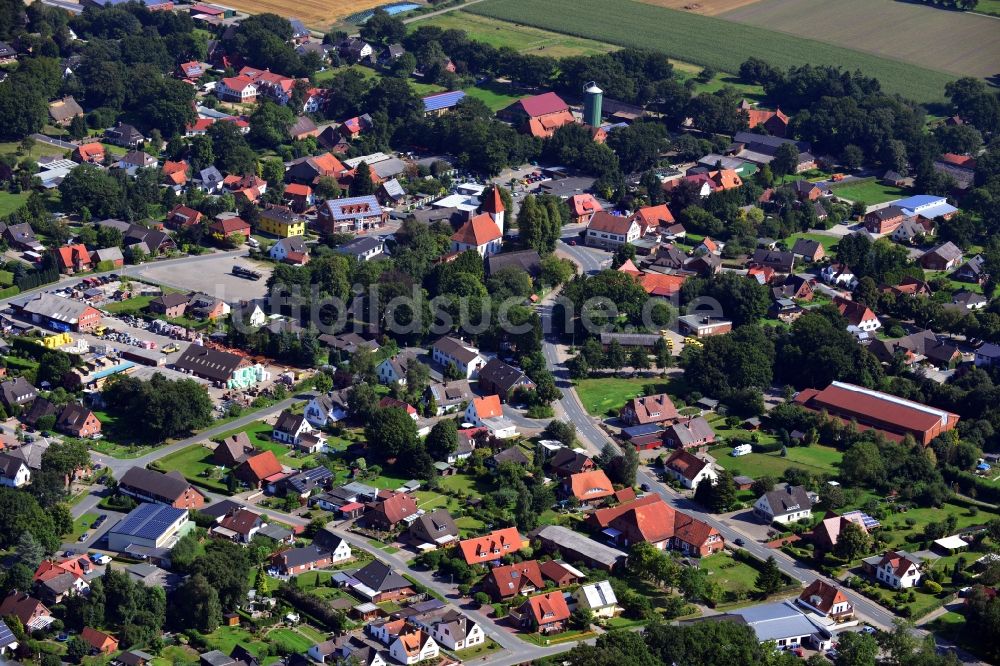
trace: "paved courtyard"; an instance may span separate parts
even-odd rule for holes
[[[137,275],[160,284],[184,290],[198,291],[223,300],[231,304],[244,300],[262,298],[266,292],[266,282],[272,271],[268,265],[260,262],[253,262],[244,257],[211,256],[181,267],[177,266],[152,264],[144,265],[129,270],[129,275]],[[234,264],[244,266],[262,273],[261,279],[256,281],[231,275]]]

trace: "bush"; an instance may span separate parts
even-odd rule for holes
[[[481,605],[485,605],[489,603],[490,599],[489,595],[484,592],[477,592],[474,596],[475,601]]]
[[[938,583],[932,580],[928,580],[923,583],[923,590],[928,593],[936,595],[942,592],[942,586]]]

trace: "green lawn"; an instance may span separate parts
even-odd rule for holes
[[[718,584],[724,592],[752,592],[755,587],[758,571],[745,562],[736,561],[729,552],[725,551],[701,558],[698,562],[700,568],[708,572],[710,580]]]
[[[109,312],[119,314],[136,314],[144,311],[157,296],[153,295],[144,295],[108,304],[102,308]]]
[[[159,460],[155,463],[155,467],[164,472],[179,471],[188,481],[214,491],[229,494],[224,480],[225,474],[212,460],[212,451],[200,444],[194,444]]]
[[[836,476],[838,466],[842,458],[842,453],[835,448],[819,445],[806,447],[791,447],[787,449],[787,457],[781,457],[780,452],[770,453],[753,453],[738,457],[731,456],[729,449],[717,449],[712,452],[719,465],[736,475],[745,475],[756,479],[766,475],[779,479],[788,467],[795,466],[817,474],[826,474]]]
[[[301,468],[306,462],[315,460],[314,456],[301,455],[288,447],[272,440],[271,435],[274,427],[263,422],[256,422],[247,427],[232,430],[216,437],[214,441],[220,441],[239,432],[246,432],[252,444],[258,449],[264,451],[272,451],[281,463],[296,468]]]
[[[509,86],[499,83],[487,83],[480,86],[471,86],[463,89],[469,97],[476,98],[483,102],[493,111],[497,111],[506,107],[522,97],[511,90]]]
[[[492,639],[487,637],[485,642],[474,647],[458,651],[454,653],[459,660],[465,662],[478,658],[497,653],[501,649],[499,644]]]
[[[57,156],[62,157],[68,154],[70,151],[45,143],[39,142],[35,142],[30,151],[23,156],[29,156],[36,161],[41,157],[46,156]],[[17,153],[19,149],[19,142],[0,142],[0,154]],[[22,156],[18,155],[19,159]]]
[[[485,522],[471,516],[463,516],[455,519],[456,526],[460,529],[461,536],[464,538],[480,533],[485,527]]]
[[[455,29],[464,31],[471,40],[487,43],[497,48],[508,47],[521,53],[558,58],[581,55],[590,55],[610,52],[618,48],[598,41],[566,35],[542,29],[477,15],[462,11],[455,11],[425,19],[421,19],[410,24],[411,30],[427,25],[437,26],[445,30]]]
[[[801,232],[790,235],[784,241],[790,251],[793,246],[798,239],[812,240],[822,244],[825,252],[828,256],[832,255],[839,241],[839,237],[828,234]]]
[[[288,628],[280,628],[270,631],[266,636],[267,640],[273,644],[284,648],[291,653],[299,653],[307,650],[316,642],[294,629]]]
[[[200,663],[199,654],[192,648],[185,646],[173,645],[164,647],[160,652],[160,655],[151,662],[153,666],[194,666]]]
[[[238,644],[242,645],[255,654],[259,654],[261,650],[266,645],[262,642],[253,640],[252,634],[242,627],[227,627],[220,627],[213,632],[204,636],[207,643],[212,649],[219,650],[227,654],[231,653],[234,647]]]
[[[85,513],[73,521],[73,530],[66,538],[69,540],[76,541],[83,534],[89,531],[93,522],[98,518],[98,514],[94,513]]]
[[[883,184],[875,179],[851,182],[841,185],[834,185],[830,187],[835,196],[868,206],[888,202],[908,196],[908,191],[898,187]]]
[[[7,216],[14,212],[22,206],[26,204],[30,192],[23,192],[15,194],[5,191],[0,191],[0,216]]]
[[[603,377],[577,380],[575,384],[576,391],[584,408],[593,416],[604,417],[617,415],[619,409],[630,399],[646,394],[646,387],[652,387],[655,393],[666,390],[666,384],[649,378],[631,378]]]
[[[908,543],[905,537],[920,535],[928,523],[944,521],[949,516],[954,516],[956,520],[956,530],[961,530],[972,526],[984,524],[997,517],[996,513],[983,509],[979,509],[976,515],[972,515],[967,507],[945,502],[940,508],[929,507],[925,508],[911,508],[904,512],[896,512],[882,522],[883,531],[890,541],[892,546],[899,547],[905,547]],[[916,521],[912,528],[907,525],[907,520]]]

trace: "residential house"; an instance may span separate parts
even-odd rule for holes
[[[272,439],[279,442],[296,446],[302,437],[307,434],[313,433],[313,429],[303,414],[296,414],[287,409],[280,413],[275,423],[272,433]]]
[[[679,233],[685,235],[682,226],[676,224],[674,217],[666,204],[642,207],[635,211],[634,217],[636,222],[642,226],[645,233],[654,232],[665,233],[673,237],[677,237]],[[680,229],[669,231],[675,226],[680,226]]]
[[[543,577],[554,582],[556,587],[563,588],[578,584],[587,577],[583,572],[568,564],[562,561],[552,560],[547,560],[539,566],[540,570]]]
[[[189,295],[178,292],[164,292],[159,296],[150,300],[148,308],[151,313],[164,315],[168,319],[175,319],[181,317],[185,314],[190,299]]]
[[[16,651],[19,645],[15,636],[7,624],[0,618],[0,657],[5,657],[8,653],[12,653]]]
[[[435,416],[441,416],[459,410],[463,405],[467,405],[474,397],[468,380],[452,380],[429,385],[425,394],[425,402],[430,405],[433,400]],[[482,372],[479,379],[482,386]]]
[[[260,514],[245,508],[239,508],[223,516],[210,528],[209,533],[213,537],[226,539],[246,546],[266,524]]]
[[[486,639],[485,633],[480,625],[460,612],[453,610],[447,610],[429,620],[425,620],[420,616],[415,616],[412,620],[429,632],[432,639],[438,644],[450,650],[465,650],[483,644]]]
[[[497,566],[490,569],[482,583],[484,590],[496,601],[501,601],[517,596],[523,596],[540,589],[544,589],[545,585],[539,564],[536,560],[530,560],[509,565]]]
[[[751,265],[769,267],[780,273],[791,273],[794,268],[795,257],[796,255],[792,252],[762,249],[756,249],[749,263]]]
[[[580,451],[574,450],[567,447],[560,447],[549,459],[547,464],[552,473],[558,477],[563,478],[571,476],[574,474],[591,471],[596,469],[596,464],[591,457]]]
[[[788,186],[792,193],[799,202],[810,202],[818,200],[824,192],[814,183],[803,179],[795,181]]]
[[[308,571],[324,568],[350,560],[353,556],[349,545],[346,541],[341,540],[336,550],[331,551],[320,547],[314,544],[301,548],[292,548],[284,550],[272,556],[271,563],[280,572],[284,575],[296,575]]]
[[[451,543],[459,537],[459,529],[447,509],[440,508],[418,516],[411,524],[409,530],[410,540],[419,545],[423,544],[436,547]]]
[[[106,129],[104,135],[107,142],[126,148],[134,150],[138,149],[145,141],[145,137],[133,126],[122,122],[118,122],[115,127]]]
[[[499,253],[503,244],[503,229],[489,213],[481,213],[472,217],[451,236],[451,252],[458,253],[469,251],[474,251],[484,258]]]
[[[19,488],[26,486],[31,481],[31,472],[24,459],[0,451],[0,486]]]
[[[27,631],[34,631],[43,629],[55,620],[48,608],[39,600],[17,590],[13,590],[0,603],[0,618],[11,616],[16,617]]]
[[[922,577],[922,558],[902,550],[889,550],[883,555],[866,558],[862,561],[863,569],[869,576],[893,589],[899,590],[912,588],[918,585]]]
[[[381,384],[391,384],[406,385],[406,380],[407,368],[410,363],[419,362],[416,357],[412,352],[402,352],[381,362],[376,369],[376,373]]]
[[[704,481],[714,484],[719,477],[712,463],[691,453],[683,448],[678,448],[668,457],[664,464],[664,470],[667,475],[671,476],[687,489],[696,489],[699,484]]]
[[[511,616],[524,628],[528,628],[543,634],[561,632],[570,618],[570,612],[566,602],[561,592],[556,591],[529,597]]]
[[[638,397],[627,402],[620,412],[620,417],[628,426],[645,425],[653,423],[667,424],[678,420],[680,415],[667,393]]]
[[[826,256],[824,247],[821,242],[805,238],[797,239],[792,248],[792,254],[801,257],[804,261],[811,262],[818,262]]]
[[[272,260],[295,265],[303,265],[309,261],[309,257],[305,242],[304,236],[291,236],[293,237],[282,238],[272,246],[269,252],[269,256]]]
[[[374,127],[374,121],[368,113],[346,119],[340,125],[339,130],[342,136],[349,141],[353,140],[360,136],[361,134],[370,130]]]
[[[240,75],[233,77],[225,77],[217,82],[214,89],[214,93],[220,100],[237,103],[252,103],[256,102],[259,92],[258,88],[253,79],[247,76]]]
[[[178,73],[183,78],[191,80],[196,80],[205,74],[210,67],[207,63],[196,61],[187,61],[189,62],[181,63],[178,67]]]
[[[410,583],[386,564],[377,559],[355,572],[352,577],[361,585],[352,586],[354,590],[368,599],[373,603],[379,603],[407,598],[413,595],[414,591]]]
[[[90,648],[93,654],[108,655],[118,650],[118,639],[111,635],[92,628],[86,625],[80,635],[83,640]]]
[[[857,280],[851,269],[846,265],[839,263],[832,263],[822,268],[820,274],[822,281],[833,286],[840,286],[852,289],[856,286]]]
[[[320,132],[316,125],[310,117],[305,115],[301,115],[296,117],[294,122],[288,127],[286,131],[288,138],[292,141],[297,141],[312,137],[318,136]]]
[[[443,336],[434,343],[431,349],[433,361],[445,368],[452,366],[466,379],[476,378],[480,371],[486,364],[486,360],[475,347],[459,339],[449,336]]]
[[[480,398],[474,398],[468,405],[465,412],[465,420],[476,426],[485,427],[493,437],[500,439],[506,439],[516,435],[516,426],[511,420],[504,416],[501,402],[498,395],[491,395]]]
[[[37,238],[30,224],[25,223],[7,225],[3,232],[3,236],[14,249],[25,251],[31,251],[40,254],[45,252],[45,247]]]
[[[361,236],[334,249],[336,252],[353,257],[356,261],[363,262],[379,257],[385,252],[385,242],[383,238],[378,236]]]
[[[535,388],[535,383],[521,370],[495,358],[485,364],[479,372],[478,383],[479,389],[486,394],[497,394],[502,402],[506,402],[515,390],[520,389],[531,390]]]
[[[660,550],[677,550],[686,555],[695,556],[706,556],[724,549],[724,540],[719,532],[706,523],[689,515],[675,510],[658,495],[650,494],[615,506],[598,510],[588,517],[587,522],[592,529],[601,531],[610,543],[625,549],[636,543],[648,543]]]
[[[177,204],[168,214],[165,223],[168,227],[175,229],[180,229],[190,227],[199,224],[202,220],[203,216],[201,212],[181,204]]]
[[[154,168],[159,164],[156,158],[142,151],[136,150],[130,150],[114,164],[114,168],[120,169],[130,176],[134,176],[138,168]]]
[[[860,512],[851,512],[840,516],[829,511],[821,522],[817,524],[808,535],[808,539],[812,542],[816,551],[825,553],[833,552],[839,540],[840,535],[846,526],[853,523],[866,533],[869,532],[864,515]],[[878,525],[876,521],[873,527]]]
[[[840,622],[854,617],[854,607],[841,588],[817,578],[799,595],[797,602],[804,607],[823,616],[829,617]]]
[[[641,235],[641,228],[634,216],[627,217],[614,215],[604,211],[597,211],[592,216],[587,228],[585,237],[587,245],[612,250],[622,245],[636,241]]]
[[[67,96],[49,103],[48,108],[50,118],[55,125],[65,127],[69,125],[74,118],[83,116],[84,112],[73,96]]]
[[[397,399],[390,396],[384,396],[379,400],[378,407],[381,409],[386,409],[391,408],[402,409],[412,420],[417,421],[418,419],[418,415],[416,408],[402,400]]]
[[[120,248],[116,247],[97,249],[91,255],[91,260],[94,265],[104,264],[106,262],[110,262],[112,267],[119,268],[124,265],[124,257]]]
[[[38,390],[22,377],[17,377],[0,383],[0,399],[8,409],[15,407],[22,407],[29,404],[38,397]]]
[[[504,557],[517,552],[528,546],[529,542],[522,537],[515,526],[494,531],[486,535],[468,539],[459,542],[458,546],[466,563],[470,565],[483,564],[499,561]]]
[[[857,336],[867,335],[881,328],[881,322],[876,314],[869,308],[863,304],[839,296],[834,298],[834,304],[840,313],[846,318],[848,323],[847,330]]]
[[[945,306],[961,311],[974,310],[980,310],[986,307],[989,301],[986,297],[975,292],[962,290],[953,294],[951,303]]]
[[[345,419],[348,415],[347,395],[342,391],[332,391],[316,396],[309,402],[304,412],[305,417],[310,424],[318,428],[322,428]]]
[[[541,273],[541,259],[537,252],[529,249],[511,252],[507,252],[487,257],[485,264],[487,275],[492,275],[505,268],[514,268],[528,273],[533,279],[537,279]]]
[[[286,238],[294,236],[305,236],[305,220],[286,207],[273,206],[260,211],[257,227],[261,232],[282,238]]]
[[[222,190],[224,178],[220,171],[215,166],[211,166],[199,171],[195,181],[199,189],[209,194],[217,194]]]
[[[927,270],[942,271],[948,271],[958,266],[962,263],[963,259],[962,251],[950,241],[947,242],[940,244],[929,250],[919,258],[919,262],[922,267]]]
[[[983,284],[988,277],[985,271],[985,260],[982,255],[976,255],[957,268],[950,276],[954,279],[975,284]]]
[[[77,272],[90,270],[92,267],[91,257],[89,252],[84,244],[76,244],[63,246],[55,249],[54,254],[57,261],[57,267],[61,273],[70,274]]]
[[[933,291],[927,281],[911,277],[905,277],[896,285],[880,285],[879,288],[882,293],[890,293],[896,296],[923,296],[928,297],[932,295]]]
[[[920,239],[934,235],[935,229],[935,224],[933,220],[929,220],[921,217],[906,218],[903,222],[896,230],[891,233],[891,237],[895,242],[914,244]]]
[[[102,424],[93,412],[79,404],[72,403],[66,405],[60,412],[56,422],[56,431],[78,438],[91,438],[101,433]]]
[[[182,509],[197,509],[205,504],[205,496],[195,488],[178,472],[163,473],[141,467],[133,466],[118,481],[118,492],[144,502],[150,502]]]
[[[601,204],[590,194],[583,193],[571,196],[567,202],[570,208],[572,223],[589,223],[594,214],[603,210]]]
[[[361,196],[327,200],[317,207],[316,225],[320,232],[327,235],[338,233],[356,233],[383,227],[388,219],[388,211],[384,210],[374,195]]]
[[[573,594],[578,609],[590,610],[594,618],[611,618],[622,609],[617,606],[618,600],[608,580],[598,582],[586,584],[577,589]]]
[[[289,163],[285,177],[288,182],[300,183],[310,185],[316,184],[320,178],[329,177],[338,180],[348,171],[344,164],[331,153],[327,152],[321,155],[299,158]]]
[[[251,442],[246,432],[239,432],[234,435],[230,435],[222,440],[213,451],[212,460],[214,464],[230,468],[237,466],[247,459],[255,451],[255,447]]]
[[[576,122],[566,103],[554,91],[523,98],[497,112],[498,117],[532,136],[542,138],[550,137],[559,127]]]
[[[603,470],[598,469],[573,474],[563,479],[562,491],[565,496],[575,498],[582,506],[592,506],[603,503],[607,498],[614,496],[615,492],[613,485]]]
[[[939,339],[933,331],[927,330],[921,330],[901,338],[891,339],[875,339],[868,346],[869,351],[882,363],[892,363],[897,359],[897,355],[901,355],[907,364],[923,362],[928,362],[938,367],[947,368],[961,360],[961,353],[956,344],[949,339]]]
[[[374,47],[364,40],[357,37],[346,37],[336,44],[337,51],[341,58],[349,62],[356,63],[366,59],[373,55],[374,51]]]
[[[877,430],[888,439],[900,442],[908,433],[926,447],[936,436],[955,428],[959,420],[959,415],[893,395],[847,383],[835,381],[824,389],[804,389],[795,396],[794,402],[815,412],[824,412],[845,422],[854,421],[861,430],[872,429]],[[981,365],[977,356],[977,365]]]
[[[739,108],[746,113],[748,118],[748,126],[751,130],[762,126],[769,134],[776,137],[785,137],[788,127],[790,118],[779,109],[773,110],[763,109],[757,108],[751,105],[744,99]]]
[[[715,441],[715,433],[711,426],[704,417],[699,416],[667,426],[662,437],[664,445],[669,448],[682,449],[696,449],[708,446]]]
[[[248,457],[233,470],[232,474],[252,488],[260,488],[266,483],[276,481],[283,476],[283,467],[272,451],[264,451]]]
[[[384,497],[380,497],[370,505],[364,516],[365,523],[377,529],[384,530],[392,530],[405,521],[409,524],[411,518],[418,514],[418,508],[414,499],[409,493],[397,492]]]
[[[811,518],[813,501],[808,492],[801,486],[786,485],[785,488],[772,490],[765,493],[754,502],[753,513],[768,523],[776,523],[786,524]]]
[[[252,231],[251,225],[241,218],[237,216],[218,218],[209,225],[209,232],[216,241],[221,242],[225,242],[237,235],[241,236],[244,240],[250,238]]]

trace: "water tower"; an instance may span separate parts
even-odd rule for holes
[[[585,100],[584,98],[583,115],[584,123],[593,127],[599,127],[601,123],[602,113],[603,91],[596,84],[596,82],[591,81],[585,85],[584,90]]]

